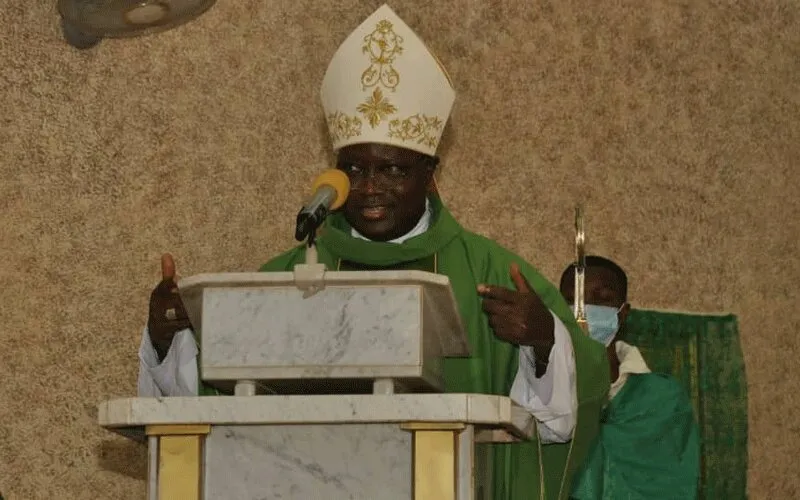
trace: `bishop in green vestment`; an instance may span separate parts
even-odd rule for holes
[[[430,188],[438,161],[436,149],[456,95],[446,71],[412,30],[389,8],[383,5],[340,45],[323,79],[321,98],[339,168],[349,175],[352,191],[341,213],[331,216],[317,239],[318,259],[332,269],[419,269],[449,276],[473,352],[470,358],[445,360],[446,391],[514,395],[523,405],[534,407],[534,415],[546,420],[546,408],[532,391],[519,372],[530,371],[532,377],[544,377],[548,370],[561,371],[566,358],[562,348],[555,354],[554,330],[562,329],[572,358],[572,378],[565,376],[562,384],[554,383],[555,399],[569,395],[576,400],[568,411],[573,420],[565,439],[549,439],[545,446],[537,440],[522,444],[493,446],[493,500],[513,499],[564,498],[568,493],[573,469],[582,461],[598,428],[599,412],[607,396],[608,370],[602,347],[584,336],[559,292],[530,265],[495,243],[462,228]],[[287,271],[304,260],[304,246],[279,256],[261,268],[265,271]],[[519,345],[529,347],[521,357]]]
[[[587,320],[591,337],[607,347],[611,373],[610,401],[601,414],[600,431],[586,459],[576,474],[570,498],[577,500],[692,500],[698,498],[700,462],[700,439],[699,430],[687,392],[674,378],[666,374],[652,373],[637,349],[623,341],[625,320],[630,309],[627,297],[627,275],[615,262],[599,256],[587,256],[584,288]],[[574,266],[569,266],[562,275],[560,289],[567,301],[574,302]]]
[[[445,360],[446,391],[509,395],[518,368],[519,350],[513,343],[497,338],[482,307],[482,298],[477,291],[478,285],[485,283],[509,289],[516,288],[509,271],[514,263],[518,266],[534,294],[568,326],[573,348],[577,377],[577,422],[569,442],[541,446],[538,440],[520,444],[493,445],[494,472],[493,499],[549,499],[564,498],[574,469],[580,464],[597,432],[599,412],[606,398],[608,383],[608,365],[602,346],[587,338],[577,326],[569,308],[559,295],[558,290],[522,259],[491,241],[464,229],[450,214],[436,195],[429,195],[431,222],[428,230],[399,244],[365,240],[351,234],[352,229],[345,214],[336,214],[328,220],[317,241],[318,259],[331,269],[352,270],[363,269],[414,269],[442,273],[450,278],[472,349],[471,357]],[[287,271],[304,261],[305,247],[299,247],[280,256],[261,267],[263,271]]]
[[[321,98],[338,168],[348,175],[351,193],[340,211],[330,215],[316,240],[319,261],[336,270],[415,269],[448,275],[469,340],[472,356],[444,361],[446,391],[509,395],[537,419],[538,435],[526,443],[488,445],[492,478],[488,494],[492,500],[567,499],[575,470],[584,460],[598,430],[600,412],[607,399],[609,370],[603,346],[583,335],[560,291],[527,263],[498,244],[462,228],[435,193],[433,178],[440,159],[435,154],[456,95],[448,75],[423,41],[385,4],[360,25],[337,49],[322,81]],[[164,278],[151,297],[150,314],[140,350],[139,395],[188,395],[207,392],[199,383],[196,361],[198,352],[183,307],[174,291],[174,263],[168,258],[162,263]],[[261,271],[290,271],[306,257],[304,244],[273,259],[262,266]]]

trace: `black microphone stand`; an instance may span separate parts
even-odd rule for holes
[[[307,237],[306,246],[306,264],[318,264],[317,256],[317,252],[315,242],[316,238],[317,228],[312,228],[309,232]]]
[[[307,212],[303,209],[301,209],[296,218],[296,228],[295,237],[297,241],[302,241],[308,237],[309,246],[314,243],[315,234],[317,229],[322,223],[328,215],[328,211],[324,206],[320,206],[312,213]]]
[[[298,215],[296,232],[295,236],[298,241],[305,239],[305,262],[301,264],[296,264],[293,271],[295,284],[304,292],[303,297],[307,298],[324,289],[325,285],[324,275],[327,270],[325,265],[319,262],[316,245],[317,230],[327,214],[327,210],[322,207],[313,214],[301,211]]]

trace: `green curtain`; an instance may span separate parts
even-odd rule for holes
[[[628,318],[624,340],[638,347],[652,371],[669,373],[682,382],[691,396],[700,429],[702,442],[701,457],[700,498],[707,500],[735,500],[747,498],[746,486],[748,454],[747,397],[745,369],[739,338],[737,317],[733,315],[700,315],[644,310],[632,310]]]

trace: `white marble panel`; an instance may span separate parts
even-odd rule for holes
[[[417,286],[366,287],[344,288],[330,287],[308,298],[303,298],[301,291],[294,287],[276,288],[248,288],[208,289],[204,291],[203,308],[202,359],[204,370],[216,367],[364,367],[404,365],[418,366],[422,363],[421,340],[421,288]]]
[[[252,426],[214,426],[206,441],[205,496],[206,500],[294,500],[313,499],[336,500],[407,500],[412,498],[412,435],[393,424],[374,424],[368,425]]]

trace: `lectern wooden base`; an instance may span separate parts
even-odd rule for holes
[[[100,404],[99,419],[101,426],[134,439],[147,440],[150,453],[148,500],[227,500],[308,499],[341,500],[349,499],[412,500],[488,500],[486,457],[480,457],[483,442],[529,439],[535,427],[530,416],[505,397],[473,394],[412,394],[406,395],[269,396],[180,398],[138,398],[115,400]]]

